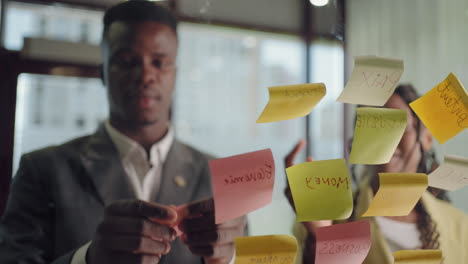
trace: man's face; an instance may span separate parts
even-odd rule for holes
[[[155,22],[145,22],[134,24],[119,22],[114,22],[108,30],[106,38],[103,44],[103,57],[104,61],[103,70],[103,78],[108,90],[111,120],[132,126],[144,126],[154,124],[159,122],[165,125],[168,120],[175,83],[176,71],[175,63],[177,50],[177,38],[175,32],[166,25]]]

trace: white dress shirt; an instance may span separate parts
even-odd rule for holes
[[[171,126],[163,138],[151,146],[149,153],[149,158],[147,153],[143,147],[135,141],[120,132],[111,125],[109,121],[105,121],[105,128],[118,152],[121,161],[124,169],[128,176],[138,199],[146,201],[150,201],[155,197],[160,188],[161,180],[162,168],[174,139],[174,132]],[[86,264],[86,254],[91,241],[76,251],[72,258],[71,264]],[[230,264],[233,264],[235,260],[235,253],[230,262]]]
[[[123,168],[128,176],[134,190],[136,197],[141,200],[148,201],[155,197],[160,188],[161,180],[162,168],[174,139],[174,133],[171,127],[163,138],[151,146],[149,153],[149,158],[147,153],[143,147],[135,141],[120,132],[111,125],[107,120],[104,125],[106,130],[118,152]],[[91,242],[89,242],[78,249],[73,256],[71,264],[86,264],[85,256]]]
[[[151,146],[149,153],[149,157],[144,148],[138,143],[117,130],[108,121],[104,124],[106,129],[119,154],[123,167],[130,179],[137,198],[141,200],[148,201],[155,197],[160,188],[161,180],[162,168],[174,139],[174,133],[171,127],[163,138]]]

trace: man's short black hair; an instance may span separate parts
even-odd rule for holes
[[[150,21],[157,22],[168,26],[177,34],[177,24],[178,22],[176,16],[167,8],[161,5],[154,2],[142,0],[132,0],[130,1],[122,2],[108,9],[105,13],[103,20],[104,25],[103,34],[103,39],[111,24],[117,21],[127,22],[132,23],[136,23]]]

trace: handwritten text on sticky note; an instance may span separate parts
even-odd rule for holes
[[[295,206],[298,221],[331,220],[345,219],[349,217],[353,208],[351,184],[348,168],[344,159],[329,160],[308,162],[295,165],[286,169],[288,180],[291,190]]]
[[[428,186],[428,178],[426,174],[416,173],[379,173],[379,180],[380,186],[367,211],[362,216],[405,216],[409,214]]]
[[[394,59],[384,58],[373,56],[359,56],[355,58],[355,66],[351,75],[351,76],[342,93],[338,98],[337,101],[346,103],[376,106],[381,106],[385,104],[394,91],[400,79],[403,72],[403,61]]]
[[[434,171],[429,175],[429,186],[447,190],[452,191],[456,190],[468,185],[468,158],[461,157],[450,155],[446,155],[443,164],[441,165]]]
[[[266,263],[271,264],[294,264],[296,259],[297,251],[297,241],[295,237],[287,235],[269,235],[265,236],[239,237],[235,238],[236,255],[235,260],[235,264],[262,264]]]
[[[371,237],[370,224],[368,220],[360,221],[341,224],[336,224],[331,226],[321,227],[316,230],[316,237],[317,241],[316,252],[316,258],[315,263],[326,264],[340,264],[344,263],[351,264],[361,264],[368,254],[371,244]]]
[[[316,83],[312,84],[306,84],[282,86],[269,87],[270,100],[261,114],[256,123],[262,123],[293,119],[295,118],[304,116],[310,113],[315,105],[326,95],[326,89],[324,83]]]
[[[394,264],[440,264],[442,260],[442,250],[401,250],[393,253],[394,259]]]
[[[272,153],[270,149],[266,149],[258,151],[214,160],[209,161],[209,165],[211,172],[214,198],[216,223],[221,223],[241,216],[267,205],[271,202],[275,176],[275,166]]]
[[[441,145],[468,127],[468,96],[466,91],[463,86],[454,74],[450,73],[447,78],[423,96],[410,104],[410,106],[418,116],[424,124],[431,132]]]
[[[357,117],[351,154],[349,160],[350,164],[383,164],[389,162],[405,130],[407,123],[407,111],[398,109],[376,108],[361,107],[357,109]]]

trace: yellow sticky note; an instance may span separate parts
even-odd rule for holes
[[[410,106],[440,144],[444,143],[468,127],[468,97],[467,92],[454,74],[450,73],[447,78],[423,96],[410,104]]]
[[[292,119],[304,116],[310,113],[315,105],[326,95],[326,89],[324,83],[315,83],[313,84],[307,84],[293,85],[269,87],[270,100],[256,122],[259,123],[265,123]]]
[[[297,218],[298,221],[333,220],[345,219],[349,217],[353,209],[353,203],[350,177],[348,168],[344,159],[329,160],[308,162],[295,165],[286,169],[287,176],[295,206]]]
[[[418,173],[379,173],[379,182],[380,186],[367,211],[362,216],[405,216],[409,214],[428,186],[428,178],[426,174]]]
[[[375,108],[361,107],[357,109],[357,118],[355,128],[351,154],[349,160],[350,164],[383,164],[389,162],[405,130],[407,123],[407,111],[399,109]]]
[[[277,264],[294,264],[296,259],[298,247],[297,246],[297,241],[295,237],[288,235],[268,235],[266,236],[261,236],[239,237],[235,238],[236,255],[235,260],[235,264],[258,264],[262,263]]]
[[[368,105],[377,106],[383,106],[393,93],[402,75],[404,66],[402,60],[372,56],[357,56],[355,59],[355,65],[352,73],[344,89],[336,101],[347,103]]]
[[[394,259],[394,264],[440,264],[442,260],[442,250],[401,250],[393,253]]]

